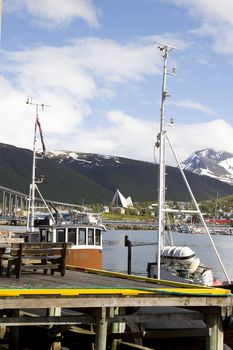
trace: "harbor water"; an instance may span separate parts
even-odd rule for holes
[[[124,246],[126,234],[132,243],[143,244],[153,243],[153,245],[149,245],[137,246],[132,248],[132,273],[135,274],[146,275],[147,263],[150,262],[154,262],[157,249],[156,243],[157,239],[157,232],[154,230],[109,230],[103,233],[103,268],[107,270],[127,273],[127,247]],[[197,234],[173,232],[174,245],[179,246],[188,246],[194,251],[204,265],[213,269],[213,273],[216,278],[226,280],[221,267],[211,243],[207,234]],[[222,260],[228,275],[233,282],[233,235],[226,235],[220,234],[218,235],[211,235]],[[26,227],[15,226],[7,226],[7,229],[16,232],[24,232]],[[0,230],[6,229],[6,226],[0,226]]]
[[[156,243],[157,239],[157,233],[153,230],[110,230],[103,233],[103,268],[109,270],[121,272],[127,272],[127,247],[124,246],[125,236],[134,243],[139,243],[143,244],[148,243]],[[215,277],[221,279],[226,280],[220,264],[209,238],[206,234],[197,234],[173,232],[174,245],[179,246],[183,246],[185,245],[191,248],[205,265],[212,268]],[[132,274],[146,275],[147,262],[155,262],[155,257],[157,246],[155,245],[145,245],[141,246],[132,247]],[[228,275],[231,280],[233,280],[233,235],[212,235],[213,240],[222,260]]]

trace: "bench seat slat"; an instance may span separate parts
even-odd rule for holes
[[[33,249],[23,250],[22,252],[22,256],[26,256],[31,254],[40,256],[41,254],[42,256],[49,255],[61,255],[63,251],[63,249],[54,249],[54,250],[50,248],[50,249],[43,250]]]
[[[57,269],[59,268],[59,264],[55,264],[50,266],[46,264],[34,264],[30,265],[26,265],[25,267],[25,270],[30,269],[49,269],[47,268],[52,269]]]
[[[30,255],[26,256],[22,256],[22,260],[31,260],[29,259],[33,260],[31,259],[42,260],[49,260],[47,259],[56,260],[61,259],[61,255],[39,255],[41,256],[35,255]]]

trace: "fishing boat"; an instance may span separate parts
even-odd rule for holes
[[[171,232],[167,230],[169,223],[167,219],[168,213],[191,213],[199,216],[202,225],[210,240],[227,281],[230,285],[230,281],[225,268],[200,210],[197,202],[190,187],[172,144],[168,136],[166,127],[173,124],[173,119],[168,125],[165,115],[165,105],[166,99],[169,95],[166,87],[167,75],[175,75],[176,71],[174,67],[172,72],[168,72],[167,67],[168,55],[175,47],[158,43],[158,48],[162,54],[163,58],[163,73],[160,115],[160,130],[157,136],[156,146],[159,150],[159,175],[158,198],[158,232],[156,262],[148,263],[147,271],[149,277],[154,277],[160,279],[177,280],[175,281],[190,283],[196,283],[208,286],[216,285],[216,281],[213,275],[212,269],[204,265],[194,251],[190,247],[175,246]],[[180,210],[169,208],[166,202],[166,167],[165,162],[167,145],[169,145],[176,161],[181,174],[188,191],[191,199],[195,206],[195,210]]]
[[[68,250],[66,260],[67,265],[71,265],[73,266],[100,269],[102,268],[102,232],[104,228],[100,221],[93,223],[93,214],[88,213],[87,216],[84,215],[85,220],[81,219],[71,224],[59,224],[43,225],[43,224],[39,226],[39,241],[44,242],[67,242],[72,243],[72,247]]]
[[[59,220],[59,212],[55,206],[54,202],[46,201],[43,197],[38,187],[43,180],[43,176],[37,177],[36,175],[37,161],[42,159],[45,155],[45,145],[43,139],[42,129],[39,119],[38,111],[40,107],[44,109],[45,105],[34,103],[29,99],[27,103],[36,106],[36,112],[34,128],[33,149],[32,174],[32,181],[30,185],[27,224],[27,229],[24,237],[25,241],[32,242],[68,242],[72,244],[68,250],[66,263],[73,266],[100,269],[102,268],[102,234],[106,229],[102,223],[100,214],[85,212],[77,212],[77,214],[71,221]],[[36,214],[38,210],[43,211],[45,218],[38,220]],[[42,149],[38,147],[37,134],[40,135]],[[38,200],[40,204],[37,206]]]

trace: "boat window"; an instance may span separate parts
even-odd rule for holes
[[[47,242],[52,242],[52,232],[51,231],[47,231]]]
[[[81,245],[85,245],[86,243],[86,229],[84,228],[79,228],[79,233],[78,244]]]
[[[52,242],[52,232],[48,230],[44,229],[41,229],[40,232],[40,241],[43,242]]]
[[[101,245],[101,230],[100,229],[96,229],[95,236],[95,244],[97,245]]]
[[[68,228],[68,237],[67,241],[76,245],[76,228]]]
[[[56,232],[56,242],[65,242],[65,229],[57,229]]]
[[[92,228],[88,228],[88,245],[94,245],[94,229]]]
[[[43,228],[40,232],[40,240],[41,242],[45,242],[46,240],[46,230],[44,229]]]

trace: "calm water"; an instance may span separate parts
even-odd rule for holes
[[[157,239],[155,230],[133,230],[135,231],[127,230],[110,230],[103,233],[103,244],[104,248],[103,253],[103,268],[109,270],[121,272],[127,272],[127,247],[124,247],[125,235],[134,243],[155,243]],[[214,276],[218,278],[225,279],[224,275],[214,250],[208,237],[206,234],[192,234],[173,232],[174,245],[186,245],[195,251],[197,255],[206,266],[213,268]],[[153,245],[152,246],[132,247],[132,273],[137,274],[146,274],[147,262],[155,262],[155,257],[157,246]],[[214,241],[226,269],[230,279],[233,280],[233,236],[221,235],[212,236]],[[25,227],[14,226],[12,227],[8,226],[8,229],[14,231],[25,231]],[[4,230],[6,227],[0,225],[0,229]]]
[[[105,232],[103,236],[104,253],[103,254],[103,265],[104,269],[122,272],[127,272],[127,247],[124,247],[125,234],[133,243],[155,243],[157,239],[155,231],[132,231],[115,230]],[[173,232],[174,245],[186,245],[195,251],[198,256],[205,265],[213,268],[214,275],[218,278],[225,279],[224,275],[208,236],[204,234],[192,234]],[[151,246],[132,247],[132,273],[137,274],[146,274],[147,262],[154,262],[157,247],[155,245]],[[212,237],[223,262],[229,277],[233,281],[233,236],[221,235],[212,236]]]

